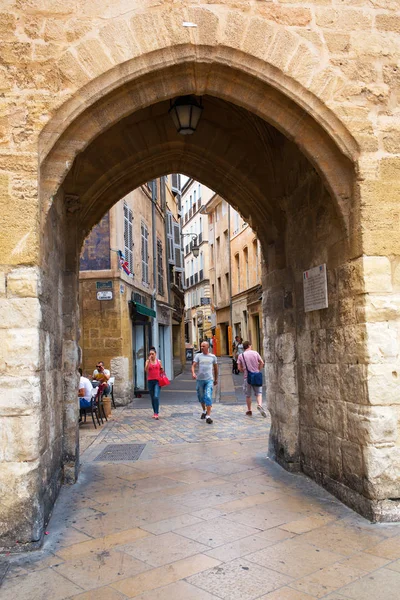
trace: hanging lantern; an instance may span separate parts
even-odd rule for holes
[[[178,132],[183,135],[189,135],[195,132],[200,119],[203,108],[201,101],[197,100],[195,96],[189,95],[191,96],[183,96],[179,97],[172,102],[169,111],[173,122]]]

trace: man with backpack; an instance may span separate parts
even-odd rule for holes
[[[252,416],[251,395],[251,391],[253,388],[257,403],[257,408],[263,417],[267,416],[266,412],[262,404],[262,374],[261,370],[264,365],[264,363],[258,352],[252,350],[250,342],[246,341],[243,344],[244,352],[238,356],[237,362],[239,371],[244,372],[244,380],[243,389],[245,394],[247,407],[246,416]]]

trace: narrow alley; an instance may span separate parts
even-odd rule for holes
[[[2,600],[54,600],[73,599],[120,600],[127,598],[146,600],[311,600],[317,598],[333,600],[398,600],[400,587],[400,525],[373,525],[346,507],[316,484],[302,475],[290,474],[268,459],[269,421],[255,411],[247,418],[241,391],[242,375],[232,376],[229,359],[221,359],[220,386],[213,410],[214,423],[210,426],[201,420],[189,367],[161,395],[160,422],[152,419],[148,396],[136,399],[128,406],[114,410],[110,421],[96,430],[89,422],[81,428],[82,461],[80,477],[76,485],[63,488],[54,508],[42,550],[1,562],[6,573],[1,593]]]

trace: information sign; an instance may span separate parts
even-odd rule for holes
[[[113,292],[111,291],[98,291],[97,294],[97,300],[103,301],[106,300],[112,300],[113,298]]]
[[[113,288],[113,281],[111,280],[107,280],[109,281],[97,281],[96,284],[96,289],[99,290],[112,290]]]
[[[307,271],[303,272],[304,307],[305,312],[308,312],[316,310],[320,310],[328,307],[327,277],[326,270],[326,263],[313,268]]]
[[[201,297],[200,299],[200,303],[202,306],[205,305],[210,305],[211,303],[211,298]]]

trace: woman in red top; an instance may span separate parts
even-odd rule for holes
[[[147,374],[148,386],[149,391],[152,403],[153,411],[154,412],[153,416],[157,421],[159,418],[159,401],[160,389],[159,380],[160,376],[163,372],[163,368],[161,362],[157,358],[156,354],[156,350],[154,347],[150,347],[149,356],[146,362],[145,366],[145,370]]]

